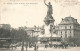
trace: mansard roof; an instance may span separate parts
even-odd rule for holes
[[[68,16],[70,17],[66,17],[63,19],[62,17],[62,22],[61,20],[60,24],[80,24],[76,21],[78,20],[73,18],[74,17]]]

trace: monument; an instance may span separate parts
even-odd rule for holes
[[[46,4],[45,0],[44,0],[44,4],[47,6],[48,10],[47,9],[47,14],[44,20],[45,26],[44,24],[45,33],[44,34],[39,36],[39,42],[38,40],[39,44],[41,41],[42,44],[49,45],[51,47],[52,47],[52,43],[53,44],[59,44],[57,43],[58,41],[59,39],[60,41],[60,36],[59,38],[55,32],[55,30],[54,21],[55,21],[52,15],[53,13],[53,11],[52,6],[50,2],[47,4]],[[56,43],[55,43],[55,42],[56,42]]]
[[[47,14],[44,20],[45,24],[45,34],[51,34],[52,35],[54,27],[54,21],[55,21],[52,15],[53,13],[53,11],[52,6],[50,1],[47,5],[45,1],[46,0],[44,0],[44,4],[47,6],[48,10],[47,9]]]

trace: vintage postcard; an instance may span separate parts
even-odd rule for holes
[[[80,49],[80,0],[0,0],[0,51],[79,51]]]

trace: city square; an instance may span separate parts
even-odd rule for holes
[[[80,8],[76,6],[79,6],[80,2],[77,0],[75,1],[71,0],[65,1],[67,0],[62,1],[54,0],[54,2],[52,2],[45,0],[40,1],[43,3],[39,3],[39,1],[35,1],[38,3],[35,3],[32,5],[36,4],[36,5],[32,7],[33,6],[29,6],[33,4],[32,3],[14,3],[16,2],[10,3],[3,2],[1,3],[5,6],[4,7],[1,8],[0,21],[0,51],[77,51],[75,50],[79,51],[80,49],[80,27],[79,18],[75,17],[74,15],[80,16],[78,15],[80,15],[79,12],[77,8],[77,10],[75,8],[73,12],[72,7],[78,8]],[[63,8],[65,10],[64,8],[68,9],[67,10],[63,12],[65,13],[61,12],[63,11],[59,12],[59,14],[64,15],[65,15],[65,16],[59,19],[59,18],[55,18],[57,17],[56,13],[57,15],[57,10],[56,12],[54,7],[52,6],[57,5],[56,7],[58,7],[58,6]],[[36,13],[38,10],[36,9],[34,9],[39,7],[40,8],[39,5],[39,4],[42,5],[42,10],[44,10],[42,14],[42,11],[40,9],[41,13],[41,14],[42,15],[36,15],[37,13]],[[28,19],[28,23],[32,23],[30,24],[27,26],[26,24],[25,26],[23,22],[22,24],[23,20],[25,23],[25,19],[27,21]],[[6,6],[10,6],[12,8],[10,8],[11,10],[9,10],[4,9],[5,7],[8,9],[10,9],[7,7]],[[40,18],[43,20],[40,20],[41,22],[38,21],[39,19],[39,16],[44,18]],[[22,7],[20,8],[19,9],[19,10],[15,7]],[[16,18],[17,19],[13,20],[15,15]],[[12,23],[11,24],[7,23],[7,22],[8,21]],[[15,27],[17,26],[19,27],[15,28],[13,26],[13,23]],[[36,22],[40,24],[40,25],[35,24]],[[26,9],[24,8],[29,8],[32,10]],[[75,13],[75,11],[76,11],[78,11],[78,13]],[[59,22],[57,25],[56,22],[59,21]],[[5,19],[9,19],[10,20],[5,21],[7,20]],[[14,14],[12,13],[10,12],[14,12]],[[12,17],[11,19],[11,15],[13,15]],[[39,12],[38,11],[38,14],[40,14]],[[13,4],[17,4],[17,5],[15,5]],[[5,10],[7,11],[5,12],[4,10]],[[17,25],[14,24],[16,24],[17,22]],[[30,0],[29,2],[31,2]],[[18,4],[20,4],[19,6]],[[13,5],[13,7],[11,6]],[[67,14],[68,12],[68,16]],[[57,16],[59,17],[59,15]],[[22,15],[22,19],[21,17]],[[14,21],[14,23],[12,22]],[[35,22],[33,23],[31,22]],[[11,5],[8,5],[9,4]],[[31,16],[32,15],[34,16]],[[8,17],[9,15],[9,18]],[[30,16],[32,17],[29,17]],[[33,20],[30,20],[31,19]],[[23,25],[20,25],[21,24]]]

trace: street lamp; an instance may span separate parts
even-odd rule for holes
[[[21,51],[24,51],[24,42],[26,38],[26,32],[22,26],[22,30],[21,28],[23,36],[22,37],[22,46]]]

